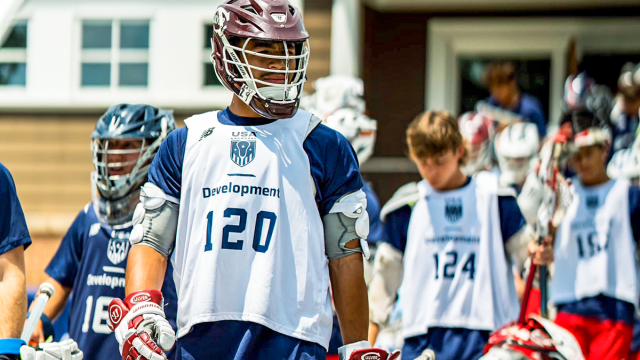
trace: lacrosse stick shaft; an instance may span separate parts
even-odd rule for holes
[[[547,319],[549,318],[548,313],[548,296],[547,277],[547,273],[548,269],[547,266],[538,266],[539,270],[540,304],[540,314],[543,318]],[[541,236],[539,244],[543,244],[543,239]]]
[[[536,270],[537,267],[532,260],[530,265],[529,272],[526,283],[525,289],[518,319],[518,322],[523,325],[526,324],[526,313],[530,297]]]
[[[33,309],[30,314],[24,327],[20,339],[28,343],[43,312],[46,304],[50,298],[56,292],[51,284],[44,282],[46,283],[41,284],[39,290],[39,294],[36,300]]]
[[[549,318],[548,309],[548,298],[547,275],[547,266],[539,266],[540,276],[539,282],[540,286],[540,302],[541,300],[540,306],[541,316],[547,319]]]

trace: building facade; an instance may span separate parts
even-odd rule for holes
[[[221,0],[0,0],[0,159],[13,173],[30,228],[36,239],[41,239],[26,255],[33,274],[44,268],[59,240],[79,210],[91,200],[90,175],[92,168],[89,136],[98,117],[110,105],[121,102],[142,103],[173,109],[179,122],[194,113],[225,107],[232,95],[218,84],[209,60],[213,13]],[[311,58],[306,89],[312,92],[314,79],[334,73],[355,75],[364,79],[369,114],[379,122],[375,156],[362,167],[365,179],[370,180],[384,203],[400,185],[419,178],[415,167],[406,157],[404,130],[413,117],[425,109],[445,109],[457,114],[472,109],[476,100],[488,95],[479,80],[484,64],[495,59],[515,60],[521,70],[519,82],[542,101],[550,125],[559,118],[564,78],[580,63],[599,81],[614,87],[620,67],[626,61],[640,61],[640,3],[631,0],[368,0],[290,0],[302,8],[305,23],[311,37]],[[35,277],[29,283],[37,283],[42,279]]]

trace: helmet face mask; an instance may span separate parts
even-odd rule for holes
[[[239,0],[232,3],[228,1],[219,7],[214,18],[214,35],[211,40],[212,46],[211,59],[219,81],[259,115],[271,119],[291,118],[297,112],[305,81],[310,52],[308,35],[302,23],[299,11],[285,0],[266,1],[262,0]],[[285,82],[281,84],[263,80],[260,74],[282,74]],[[283,51],[264,51],[256,52],[251,49],[258,43]],[[282,66],[270,66],[275,62],[280,62]]]
[[[361,79],[347,75],[330,75],[330,76],[316,80],[315,85],[316,92],[312,95],[306,96],[301,99],[301,107],[306,110],[316,115],[324,121],[332,114],[338,110],[346,108],[353,109],[360,113],[364,114],[366,109],[366,104],[362,97],[364,90],[364,85]]]
[[[111,139],[102,139],[98,138],[92,140],[91,148],[95,172],[93,176],[101,196],[109,200],[114,200],[119,199],[129,194],[134,187],[138,187],[146,178],[151,162],[159,144],[153,144],[154,139],[129,139],[125,140]]]
[[[101,196],[96,185],[94,178],[92,176],[92,204],[100,222],[104,225],[116,230],[128,228],[132,225],[132,216],[136,206],[139,201],[141,187],[136,188],[123,198],[116,200],[108,200]]]
[[[163,111],[148,105],[136,105],[121,104],[110,107],[98,121],[92,136],[91,147],[94,169],[91,175],[93,205],[99,220],[104,225],[115,229],[130,227],[135,206],[139,201],[139,194],[140,186],[146,181],[151,164],[162,142],[176,126],[172,111]]]
[[[497,137],[495,143],[495,150],[501,172],[500,178],[501,182],[504,186],[516,185],[521,186],[524,182],[528,172],[531,167],[535,163],[540,144],[538,132],[536,125],[525,122],[519,122],[507,126]]]

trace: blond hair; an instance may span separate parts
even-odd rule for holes
[[[419,160],[441,156],[449,151],[457,151],[465,142],[459,130],[457,118],[447,111],[433,110],[419,114],[411,123],[407,129],[406,134],[407,143],[409,148],[409,156],[414,160]],[[468,160],[468,151],[465,151],[464,155],[459,164],[464,166]]]

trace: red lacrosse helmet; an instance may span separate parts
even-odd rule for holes
[[[469,160],[463,171],[466,175],[471,175],[479,171],[492,169],[493,163],[492,143],[495,135],[494,123],[490,118],[480,113],[468,112],[460,116],[458,120],[459,128],[461,135],[465,139],[469,146]]]
[[[304,27],[299,9],[289,4],[288,0],[228,0],[218,7],[214,18],[211,59],[219,81],[262,117],[273,119],[291,118],[297,112],[306,76],[310,51],[307,32]],[[285,55],[273,55],[254,52],[246,49],[250,40],[261,42],[284,44]],[[247,55],[283,61],[286,67],[284,71],[250,65],[247,60]],[[258,79],[254,77],[254,70],[284,75],[284,84],[276,84]],[[293,45],[296,55],[289,55],[288,51]],[[290,65],[295,61],[295,66]]]
[[[521,355],[517,358],[524,358],[528,360],[585,360],[577,341],[571,333],[550,321],[538,316],[532,316],[526,320],[526,324],[511,323],[504,326],[491,334],[488,343],[483,350],[485,354],[490,353],[492,348],[498,348],[508,350]],[[504,358],[500,356],[489,357],[489,359],[493,359]]]

